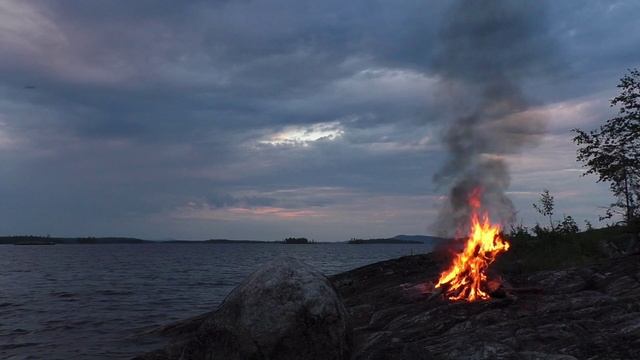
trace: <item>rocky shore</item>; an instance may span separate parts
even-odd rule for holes
[[[281,259],[264,267],[239,286],[216,311],[159,329],[156,334],[168,337],[170,344],[163,349],[137,357],[142,360],[197,359],[514,359],[640,359],[640,255],[625,256],[581,267],[553,271],[502,274],[506,286],[518,289],[535,288],[539,291],[514,292],[502,297],[476,303],[452,302],[431,293],[431,281],[437,278],[446,261],[434,254],[424,254],[381,262],[326,278],[311,268],[293,259]]]

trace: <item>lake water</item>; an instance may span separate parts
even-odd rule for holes
[[[291,245],[275,244],[128,244],[124,245],[77,245],[31,246],[0,245],[0,359],[126,359],[159,345],[140,335],[156,326],[193,316],[215,309],[231,289],[262,264],[277,256],[292,256],[300,259],[330,275],[382,260],[430,251],[430,245],[408,244],[349,245],[345,244]]]

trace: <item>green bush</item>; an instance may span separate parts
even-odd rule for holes
[[[575,228],[570,224],[564,229],[560,229],[564,226],[560,223],[554,231],[544,227],[537,226],[532,229],[533,235],[524,231],[513,231],[506,236],[511,245],[510,250],[498,258],[493,267],[500,271],[515,273],[566,268],[598,261],[608,256],[604,250],[607,241],[621,247],[626,243],[627,236],[621,227],[614,227],[599,229],[593,229],[582,232],[574,232]]]

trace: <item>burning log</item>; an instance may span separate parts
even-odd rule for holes
[[[438,288],[436,288],[434,292],[432,292],[430,296],[427,299],[427,301],[431,301],[433,299],[440,297],[443,293],[444,291],[442,287]]]
[[[483,291],[487,293],[489,297],[486,299],[497,299],[508,298],[513,300],[517,299],[517,295],[539,295],[544,293],[544,289],[541,287],[514,287],[504,283],[502,280],[489,280],[485,285]],[[419,287],[422,291],[423,296],[427,296],[427,302],[437,298],[440,298],[444,295],[448,294],[449,290],[447,286],[433,287],[433,285],[429,288],[428,284],[420,284],[413,287]]]
[[[442,272],[435,288],[446,288],[447,297],[451,300],[461,300],[472,301],[489,299],[490,295],[487,289],[490,284],[486,274],[489,265],[494,262],[499,254],[508,250],[510,245],[501,236],[501,229],[499,225],[490,223],[487,213],[480,213],[481,204],[480,197],[482,191],[478,188],[471,192],[469,204],[472,211],[470,232],[464,247],[454,258],[452,263],[448,270]],[[498,289],[494,284],[490,285]]]

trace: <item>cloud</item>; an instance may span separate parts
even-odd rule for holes
[[[57,235],[121,235],[157,238],[260,237],[277,239],[295,232],[320,239],[343,240],[351,236],[380,236],[403,232],[425,232],[440,194],[430,179],[443,160],[442,130],[462,102],[448,100],[439,84],[455,85],[452,76],[435,70],[436,39],[448,6],[445,2],[295,1],[90,1],[36,1],[5,1],[0,4],[0,126],[0,224],[6,233],[49,233]],[[527,152],[510,190],[535,192],[548,178],[560,193],[573,188],[572,179],[584,180],[584,189],[606,200],[607,190],[588,187],[589,179],[574,177],[573,150],[565,135],[568,127],[593,127],[608,111],[606,100],[624,69],[637,64],[638,23],[633,16],[639,5],[629,0],[612,3],[547,2],[549,19],[544,36],[552,36],[559,43],[561,64],[537,70],[522,89],[542,116],[559,120],[548,124],[553,137],[541,139],[541,149]],[[577,195],[567,200],[570,207],[587,206]]]
[[[171,216],[177,219],[202,220],[230,220],[241,221],[262,219],[266,218],[273,219],[288,219],[318,217],[324,215],[312,210],[302,210],[288,209],[276,207],[255,207],[251,208],[239,207],[233,207],[223,210],[212,208],[206,208],[189,206],[178,208]]]
[[[304,146],[308,146],[310,143],[318,141],[329,141],[334,140],[342,136],[345,133],[339,121],[333,121],[335,122],[318,123],[307,126],[287,126],[284,129],[269,136],[265,139],[258,142],[261,144],[275,145]]]
[[[261,206],[268,206],[274,204],[276,200],[274,198],[251,195],[247,195],[238,197],[227,193],[214,193],[206,197],[206,204],[208,207],[223,208],[231,207],[240,205],[252,207]],[[196,203],[190,202],[191,205]]]

